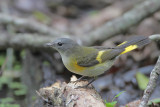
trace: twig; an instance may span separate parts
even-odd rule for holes
[[[46,49],[48,48],[44,46],[44,44],[50,41],[50,42],[55,39],[54,37],[50,36],[46,36],[34,34],[16,34],[18,35],[11,34],[7,34],[1,33],[0,38],[0,49],[5,49],[9,47],[11,47],[15,49],[20,49],[27,48],[32,49],[36,50],[34,49],[39,50],[37,49],[42,50]]]
[[[71,98],[66,104],[67,107],[69,103],[70,104],[72,101],[75,101],[79,98],[77,94],[77,96],[73,95],[71,95]]]
[[[160,34],[155,34],[148,37],[150,38],[150,39],[155,41],[159,41],[160,39]]]
[[[32,31],[35,31],[42,34],[46,34],[51,35],[55,37],[61,36],[65,34],[63,34],[57,31],[52,28],[49,27],[45,25],[30,19],[17,17],[12,15],[0,13],[0,23],[3,24],[12,24],[16,26],[16,27],[28,29]]]
[[[71,27],[73,33],[77,33],[73,31],[75,31],[75,29],[78,29],[78,34],[82,34],[82,36],[85,32],[85,35],[87,31],[88,32],[100,26],[108,21],[116,18],[120,16],[125,12],[126,12],[126,10],[133,8],[133,7],[143,1],[145,0],[137,0],[127,1],[125,0],[123,1],[124,0],[120,1],[113,2],[113,4],[109,6],[104,7],[106,8],[101,9],[101,11],[97,12],[96,15],[91,15],[89,14],[80,21],[77,25],[77,26],[72,29]],[[116,6],[119,5],[123,5],[123,7],[121,6]],[[82,29],[79,29],[80,28]]]
[[[102,42],[109,38],[110,38],[116,35],[128,30],[131,26],[133,26],[137,24],[148,16],[152,15],[154,13],[160,9],[160,1],[158,0],[146,0],[140,4],[139,5],[135,7],[131,10],[127,12],[123,15],[114,20],[110,21],[106,23],[102,26],[96,29],[92,32],[88,34],[86,35],[88,36],[82,36],[82,39],[85,45],[91,45],[97,42]]]
[[[139,107],[146,107],[147,104],[150,97],[156,86],[156,83],[158,78],[160,74],[160,55],[158,59],[158,60],[155,66],[150,75],[150,79],[146,89],[145,88],[144,95],[143,96],[140,104]]]
[[[48,102],[48,99],[46,99],[42,96],[41,95],[37,90],[36,90],[37,95],[41,97],[45,102]]]

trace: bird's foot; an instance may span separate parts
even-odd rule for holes
[[[83,81],[87,81],[88,80],[84,78],[86,78],[86,76],[83,76],[79,78],[75,81],[71,81],[74,83],[75,83],[75,85],[79,82],[83,80]]]
[[[75,89],[84,88],[89,88],[89,85],[97,79],[95,78],[92,79],[92,80],[85,85],[76,87]]]

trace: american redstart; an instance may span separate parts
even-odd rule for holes
[[[68,38],[59,38],[56,40],[50,43],[45,44],[48,46],[50,46],[55,49],[59,52],[62,58],[62,60],[65,66],[68,70],[72,72],[83,76],[94,77],[98,76],[98,75],[102,74],[110,68],[114,63],[117,57],[121,55],[131,51],[135,49],[143,46],[149,43],[150,41],[151,40],[147,37],[142,36],[138,36],[136,37],[130,41],[126,41],[122,43],[117,46],[112,48],[108,48],[103,46],[95,46],[91,47],[81,46],[72,40]]]

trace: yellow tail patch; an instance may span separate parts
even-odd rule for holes
[[[125,51],[124,51],[120,54],[123,54],[133,50],[139,47],[136,45],[131,45],[127,47],[126,46]]]
[[[124,41],[124,42],[116,46],[120,46],[128,42],[126,41]]]

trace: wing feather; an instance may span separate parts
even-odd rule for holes
[[[97,50],[91,52],[91,53],[84,56],[81,56],[76,59],[77,60],[77,64],[80,66],[85,67],[89,67],[94,66],[98,64],[102,63],[108,60],[111,60],[118,56],[124,49],[112,48],[106,48],[102,47],[104,48],[99,47],[96,49],[95,47],[93,48]]]

